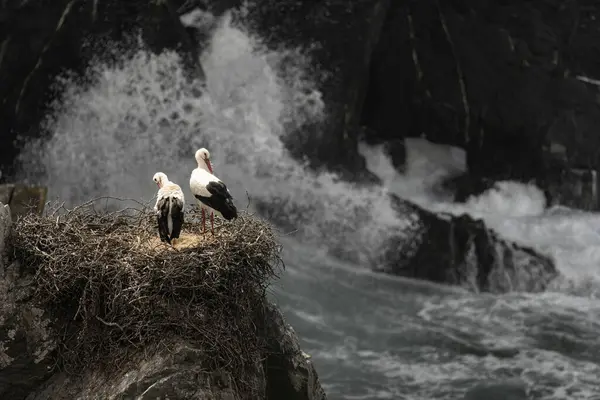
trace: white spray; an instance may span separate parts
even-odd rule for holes
[[[325,173],[316,175],[305,169],[303,164],[290,157],[281,140],[291,132],[299,134],[306,123],[318,123],[327,117],[316,80],[306,73],[311,60],[299,49],[269,50],[243,28],[234,24],[227,14],[219,23],[201,60],[206,76],[206,90],[203,95],[203,82],[186,80],[177,54],[168,52],[155,56],[142,49],[115,65],[96,63],[91,65],[88,74],[97,78],[91,86],[81,86],[75,81],[66,81],[64,96],[46,126],[51,139],[32,143],[21,154],[25,178],[41,181],[49,187],[50,197],[75,204],[99,196],[142,199],[153,196],[153,186],[141,178],[158,168],[178,182],[187,182],[195,165],[194,152],[199,147],[209,147],[217,175],[226,182],[240,208],[247,206],[246,191],[253,200],[270,203],[305,240],[368,257],[368,250],[379,243],[386,230],[398,222],[382,189],[374,191],[338,181],[335,175]]]

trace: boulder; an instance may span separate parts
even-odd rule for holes
[[[486,227],[484,222],[464,214],[459,216],[430,212],[410,202],[391,195],[395,209],[407,222],[403,229],[385,241],[382,247],[382,259],[376,264],[381,265],[379,271],[402,276],[446,284],[463,286],[477,292],[503,293],[512,291],[539,292],[545,290],[550,282],[559,275],[552,259],[530,248],[505,240],[492,230]]]
[[[140,34],[146,46],[154,52],[170,49],[179,51],[189,72],[197,76],[202,73],[197,56],[198,52],[186,32],[169,0],[137,1],[132,2],[108,1],[77,2],[73,0],[58,0],[54,2],[11,2],[0,11],[0,119],[3,123],[0,129],[0,179],[9,180],[13,178],[15,166],[13,162],[21,146],[20,140],[42,136],[44,127],[42,122],[60,91],[56,78],[67,71],[77,74],[82,74],[93,58],[108,59],[118,46],[123,46],[122,52],[129,51],[137,46],[137,35]]]

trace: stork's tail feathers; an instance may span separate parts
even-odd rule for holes
[[[157,203],[157,220],[160,240],[169,244],[172,244],[172,239],[178,239],[184,222],[184,213],[183,209],[184,205],[183,200],[178,198],[175,196],[168,196],[160,199]]]
[[[172,225],[172,231],[170,234],[170,239],[178,239],[180,235],[184,221],[184,204],[182,200],[178,198],[173,196],[170,200],[171,207]]]
[[[230,196],[225,203],[225,207],[221,210],[221,213],[224,219],[229,220],[233,220],[231,219],[237,218],[238,214],[237,209],[234,204],[232,199]]]

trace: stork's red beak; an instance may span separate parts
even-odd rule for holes
[[[212,175],[213,172],[212,167],[210,160],[207,159],[205,160],[208,167],[209,171]]]

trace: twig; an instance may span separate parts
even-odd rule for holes
[[[103,319],[97,316],[95,316],[96,319],[104,324],[108,326],[118,327],[121,331],[124,331],[124,329],[121,325],[117,324],[118,323],[104,321]]]

